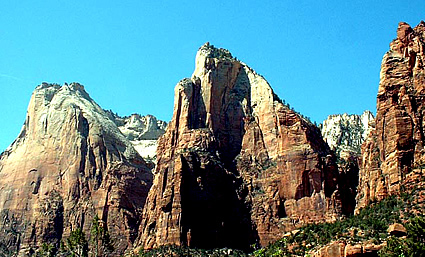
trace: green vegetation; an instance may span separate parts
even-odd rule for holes
[[[80,227],[75,230],[71,231],[69,238],[66,239],[66,241],[61,243],[61,247],[60,252],[68,256],[75,257],[87,257],[88,255],[88,242],[86,238],[85,234]]]
[[[227,256],[232,257],[244,257],[248,255],[242,251],[227,248],[219,249],[212,249],[208,250],[202,249],[196,249],[185,247],[181,247],[172,245],[164,246],[150,250],[141,250],[138,257],[154,257],[181,256],[200,257],[204,257],[208,256],[215,257]]]
[[[412,225],[408,225],[408,238],[400,243],[400,239],[394,238],[390,238],[389,247],[385,253],[392,251],[397,255],[387,255],[383,254],[382,256],[422,256],[420,255],[398,255],[397,249],[401,245],[403,251],[405,248],[418,249],[414,252],[424,251],[424,239],[425,225],[423,217],[415,217],[407,212],[408,208],[410,195],[405,195],[404,198],[393,196],[389,197],[378,203],[374,203],[360,211],[359,215],[351,216],[343,220],[332,223],[312,224],[300,228],[297,232],[253,253],[252,256],[260,257],[265,256],[303,256],[314,249],[327,244],[335,240],[342,240],[351,243],[356,243],[364,241],[368,241],[376,244],[380,244],[388,239],[388,235],[387,230],[390,224],[397,222],[402,223],[404,219],[408,219]],[[412,242],[423,242],[413,247]]]
[[[226,256],[241,257],[252,256],[256,257],[277,256],[304,256],[310,252],[337,239],[352,244],[356,244],[360,242],[370,242],[376,244],[380,244],[387,240],[387,246],[381,249],[379,253],[380,256],[425,256],[425,217],[416,211],[423,208],[415,204],[415,195],[410,193],[403,193],[399,196],[391,196],[379,202],[375,202],[361,210],[359,214],[332,223],[310,224],[275,242],[266,247],[249,254],[239,250],[225,248],[205,250],[170,245],[148,250],[141,250],[137,257],[170,256],[191,256],[195,257],[214,256]],[[86,241],[86,236],[80,227],[72,231],[69,237],[61,243],[61,247],[58,252],[52,245],[43,244],[35,255],[40,257],[63,256],[72,256],[76,257],[101,256],[113,250],[109,234],[105,231],[99,218],[95,216],[92,223],[90,241]],[[403,238],[389,237],[387,231],[389,225],[396,222],[406,224],[407,236]],[[417,193],[416,189],[408,192]]]
[[[419,256],[425,256],[425,217],[421,216],[411,218],[406,227],[407,231],[407,238],[399,238],[391,236],[387,241],[387,246],[382,249],[378,254],[382,257],[386,256],[389,257],[404,256],[408,257]]]
[[[113,252],[114,249],[111,242],[110,236],[108,232],[103,226],[97,214],[96,214],[92,222],[91,235],[91,242],[93,246],[94,244],[93,256],[97,257],[98,256],[102,256],[102,253]]]
[[[353,215],[341,220],[332,223],[310,224],[295,231],[291,234],[271,244],[267,247],[259,249],[254,252],[249,254],[239,251],[224,249],[209,250],[191,249],[186,247],[168,246],[164,246],[154,250],[141,251],[139,256],[143,257],[152,256],[250,256],[258,257],[275,256],[307,256],[312,252],[333,241],[343,241],[352,245],[357,244],[372,243],[377,245],[387,242],[387,246],[381,249],[379,253],[380,256],[425,256],[425,217],[423,213],[423,201],[421,196],[424,189],[420,181],[417,181],[410,186],[406,185],[401,187],[400,194],[388,197],[379,202],[373,202],[368,206],[360,210],[357,215]],[[406,238],[388,237],[388,226],[394,223],[402,223],[406,228],[407,234]]]
[[[97,215],[93,218],[90,232],[90,236],[88,239],[82,228],[79,228],[72,230],[68,238],[60,242],[60,247],[56,244],[43,243],[37,250],[35,254],[36,257],[70,256],[73,257],[96,257],[103,256],[108,253],[112,253],[114,249],[112,243],[109,233],[104,227],[98,216]]]
[[[196,257],[211,256],[228,256],[241,257],[252,256],[256,257],[277,256],[305,256],[327,244],[333,241],[343,241],[350,244],[367,243],[380,244],[387,242],[386,246],[379,251],[379,256],[425,256],[425,217],[423,212],[424,204],[423,198],[425,189],[423,183],[425,178],[420,177],[400,187],[400,195],[391,196],[379,202],[373,202],[368,206],[360,210],[359,214],[331,223],[311,224],[297,230],[264,248],[259,249],[249,254],[239,250],[225,248],[221,249],[196,249],[169,245],[149,250],[141,250],[137,256],[142,257],[159,256],[192,256]],[[36,253],[37,257],[65,256],[84,257],[102,256],[113,251],[111,240],[109,235],[98,216],[94,216],[91,227],[89,241],[80,227],[72,231],[69,237],[62,241],[60,249],[51,244],[43,244]],[[388,237],[387,228],[394,223],[403,223],[407,231],[407,236],[400,238],[392,236]],[[263,188],[255,188],[256,194],[264,194]]]
[[[55,256],[56,250],[54,245],[52,244],[43,243],[42,245],[37,252],[35,256],[38,257],[51,257]]]

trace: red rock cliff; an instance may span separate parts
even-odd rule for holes
[[[425,80],[424,66],[425,62],[424,50],[425,46],[425,25],[423,21],[413,29],[407,23],[400,22],[397,31],[397,37],[390,45],[390,50],[384,55],[381,68],[380,82],[377,99],[376,128],[362,147],[362,166],[360,172],[360,177],[357,200],[357,209],[365,206],[372,200],[379,200],[390,194],[398,193],[406,177],[422,172],[422,167],[425,161],[424,148]]]
[[[152,181],[152,174],[144,161],[105,113],[89,96],[81,85],[76,83],[62,86],[44,83],[37,87],[31,98],[25,123],[19,136],[11,146],[1,155],[0,162],[0,240],[0,246],[11,251],[18,251],[22,255],[30,253],[43,243],[58,244],[61,239],[66,239],[71,231],[80,226],[88,237],[93,218],[97,214],[110,234],[114,248],[113,257],[122,254],[133,242],[137,236],[141,213]]]
[[[342,205],[337,187],[338,173],[333,156],[321,137],[319,129],[283,104],[273,92],[266,80],[243,63],[235,60],[227,50],[214,48],[207,43],[199,49],[196,58],[196,67],[191,79],[184,79],[175,87],[174,114],[164,136],[160,138],[157,154],[157,165],[154,182],[144,210],[139,245],[148,248],[171,244],[205,248],[224,247],[246,248],[255,242],[265,245],[281,237],[283,233],[304,222],[328,220],[340,215]]]

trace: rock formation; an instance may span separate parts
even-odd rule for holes
[[[361,146],[369,134],[374,125],[375,120],[373,114],[369,111],[364,111],[362,115],[353,114],[349,115],[345,113],[341,115],[330,115],[320,126],[321,131],[323,138],[328,144],[331,149],[337,154],[337,156],[344,159],[350,156],[360,156],[361,152]]]
[[[309,254],[309,256],[316,257],[345,257],[378,256],[378,251],[384,247],[384,244],[379,244],[377,245],[370,242],[364,242],[364,244],[357,244],[353,245],[343,241],[332,242]]]
[[[121,117],[111,111],[107,111],[110,117],[116,124],[120,130],[130,141],[143,159],[149,161],[156,162],[156,156],[157,142],[158,138],[164,134],[166,129],[167,123],[163,121],[157,119],[155,116],[151,115],[142,116],[138,114],[133,114],[127,117]]]
[[[319,129],[283,104],[273,91],[265,79],[243,63],[233,58],[229,51],[215,48],[207,43],[200,48],[196,57],[196,67],[191,79],[185,79],[179,82],[175,88],[174,112],[165,134],[159,140],[155,178],[144,209],[139,246],[149,248],[170,244],[204,248],[221,247],[247,248],[254,243],[266,244],[282,237],[283,233],[305,222],[320,221],[333,219],[341,214],[342,203],[338,189],[338,174],[334,156],[322,138]]]
[[[425,46],[425,22],[422,22],[413,29],[406,23],[400,22],[397,31],[397,37],[390,45],[390,50],[383,56],[377,102],[376,128],[362,147],[362,163],[357,200],[357,208],[361,208],[367,205],[371,200],[379,200],[388,195],[399,192],[407,175],[414,173],[421,175],[425,159],[424,150],[425,78],[424,66],[425,62],[424,50]]]
[[[0,157],[0,248],[20,253],[20,255],[30,254],[44,242],[58,246],[60,240],[69,237],[70,231],[81,227],[88,237],[94,217],[98,216],[105,230],[109,232],[114,249],[113,256],[118,256],[131,246],[138,234],[138,228],[142,212],[153,177],[145,162],[107,114],[89,96],[81,84],[76,83],[61,85],[43,83],[35,89],[30,101],[25,123],[19,136]]]
[[[361,156],[361,145],[375,126],[373,114],[369,111],[364,111],[362,115],[358,115],[354,114],[350,115],[346,114],[340,115],[330,115],[320,126],[322,135],[324,139],[335,153],[337,157],[337,161],[339,174],[339,189],[342,202],[345,203],[342,210],[344,214],[352,214],[354,211],[356,203],[355,198],[357,194],[360,154]]]

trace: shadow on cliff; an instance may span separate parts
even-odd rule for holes
[[[233,85],[226,85],[218,102],[222,104],[220,108],[210,107],[212,117],[208,120],[205,104],[202,97],[200,83],[194,83],[193,107],[194,105],[189,129],[199,129],[208,128],[212,130],[215,138],[215,145],[206,151],[196,151],[186,154],[183,158],[181,194],[182,216],[181,220],[182,228],[182,243],[191,247],[202,248],[206,249],[228,247],[245,250],[249,250],[250,246],[258,241],[258,234],[253,227],[250,214],[250,209],[244,201],[247,192],[236,166],[235,158],[241,151],[244,132],[244,122],[245,112],[242,105],[242,100],[250,98],[250,87],[248,77],[243,68],[241,68],[237,78]]]

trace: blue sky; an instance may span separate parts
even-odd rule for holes
[[[26,109],[33,89],[43,81],[60,83],[76,81],[82,83],[93,99],[105,109],[111,109],[121,115],[128,115],[133,113],[152,114],[166,121],[171,120],[173,105],[173,88],[180,79],[192,76],[196,51],[202,44],[208,41],[216,46],[229,49],[233,55],[246,63],[267,79],[277,94],[304,115],[319,123],[329,115],[337,113],[360,113],[367,108],[375,112],[381,59],[395,35],[398,21],[405,21],[414,27],[424,18],[425,0],[327,1],[198,1],[88,1],[72,0],[15,1],[3,0],[0,4],[0,152],[6,148],[18,134],[25,119]]]

